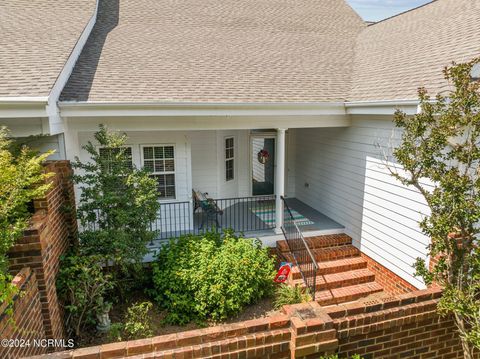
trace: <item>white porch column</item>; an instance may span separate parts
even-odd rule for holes
[[[282,201],[280,197],[285,195],[285,177],[286,145],[286,129],[277,129],[276,145],[275,162],[276,168],[275,177],[276,211],[276,222],[275,232],[278,234],[282,233],[281,228],[283,224],[283,210]]]

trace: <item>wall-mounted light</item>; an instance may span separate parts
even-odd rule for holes
[[[480,81],[480,63],[477,63],[472,66],[472,67],[470,75],[473,82],[474,81]]]

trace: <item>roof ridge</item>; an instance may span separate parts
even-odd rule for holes
[[[391,16],[381,20],[368,25],[368,27],[373,26],[380,23],[385,22],[389,20],[411,12],[415,11],[419,9],[427,6],[439,1],[440,0],[429,0],[431,1],[426,3],[410,9]]]

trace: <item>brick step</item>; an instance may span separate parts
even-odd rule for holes
[[[322,262],[342,259],[356,257],[360,256],[360,252],[357,248],[352,245],[344,245],[346,246],[341,246],[325,248],[319,248],[311,250],[317,262]],[[282,254],[286,261],[293,263],[295,263],[293,255],[289,252],[283,252]]]
[[[336,260],[360,256],[360,252],[358,248],[357,248],[352,245],[344,245],[340,246],[324,248],[318,248],[311,250],[317,262],[322,262],[327,261]]]
[[[346,245],[350,245],[352,242],[352,238],[345,234],[336,234],[332,235],[326,235],[310,237],[305,238],[306,241],[310,249],[333,247]],[[289,252],[289,248],[287,243],[284,239],[276,242],[276,246],[279,251],[283,253]]]
[[[353,270],[337,273],[328,274],[324,275],[320,275],[316,277],[316,290],[323,291],[321,290],[332,289],[350,286],[357,284],[372,282],[375,280],[375,274],[369,270],[364,268],[364,269]],[[297,279],[292,282],[293,285],[305,286],[303,279]]]
[[[320,305],[325,306],[338,304],[357,300],[361,298],[365,297],[374,293],[382,292],[383,290],[382,286],[375,282],[370,282],[366,283],[360,284],[355,285],[316,292],[315,299]]]
[[[317,262],[318,266],[318,274],[323,275],[344,272],[349,270],[353,270],[362,269],[367,267],[367,262],[361,257],[353,257],[349,258],[345,258],[336,260],[325,261],[321,262]],[[298,267],[294,266],[291,271],[292,275],[292,279],[302,279],[301,274]]]

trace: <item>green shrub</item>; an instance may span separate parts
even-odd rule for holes
[[[153,305],[151,302],[147,301],[146,302],[136,303],[129,307],[125,318],[124,329],[125,335],[127,339],[136,339],[148,337],[153,335],[151,320],[149,315]]]
[[[307,293],[305,289],[299,286],[293,287],[285,284],[282,284],[276,289],[275,293],[274,308],[279,309],[284,305],[297,304],[311,301],[312,299],[311,294]]]
[[[14,143],[9,139],[10,135],[5,127],[0,126],[0,247],[0,304],[7,305],[7,315],[12,313],[13,296],[18,292],[17,288],[11,284],[12,276],[8,273],[9,260],[7,255],[10,249],[23,234],[28,225],[31,214],[29,210],[29,205],[33,199],[42,198],[52,185],[46,180],[54,174],[45,174],[42,164],[53,152],[53,150],[41,155],[36,154],[26,146],[20,146],[14,151]]]
[[[191,321],[202,322],[206,320],[220,321],[239,312],[247,305],[253,303],[271,293],[273,288],[274,268],[274,259],[270,257],[266,248],[262,248],[260,241],[252,239],[238,238],[228,231],[222,235],[215,233],[207,233],[202,236],[185,236],[176,240],[172,240],[160,250],[157,261],[153,264],[153,273],[154,289],[152,293],[155,299],[168,313],[166,319],[167,323],[185,324]]]
[[[100,125],[99,131],[95,133],[95,143],[90,142],[82,148],[91,156],[88,161],[82,162],[77,158],[73,165],[76,173],[73,178],[75,182],[81,189],[77,211],[78,218],[83,231],[79,234],[82,254],[93,254],[102,256],[105,264],[109,264],[111,273],[115,282],[117,291],[122,297],[125,292],[125,285],[124,278],[128,272],[136,269],[134,265],[142,262],[143,257],[148,253],[147,243],[155,238],[156,232],[152,231],[150,225],[156,218],[159,207],[157,185],[156,180],[145,170],[140,170],[131,165],[131,154],[124,145],[128,140],[126,136],[119,133],[109,131],[105,126]]]
[[[153,306],[152,302],[146,301],[147,302],[135,303],[128,308],[124,318],[124,323],[113,323],[110,328],[109,333],[109,339],[112,341],[117,341],[139,339],[149,337],[153,335],[152,325],[152,321],[150,316],[150,312]]]
[[[124,324],[119,322],[115,323],[112,323],[109,330],[108,334],[108,338],[109,342],[117,342],[122,341],[124,328]]]
[[[333,354],[331,355],[326,356],[322,356],[318,359],[340,359],[338,355],[339,354]],[[356,354],[354,354],[354,355],[349,358],[351,359],[363,359],[360,355]],[[349,359],[348,357],[344,357],[343,359]]]
[[[101,256],[81,256],[73,252],[62,258],[57,281],[57,292],[60,298],[64,302],[67,315],[66,321],[68,329],[78,336],[86,326],[95,324],[96,320],[96,314],[105,304],[103,300],[108,290],[112,288],[111,276],[104,274]]]

